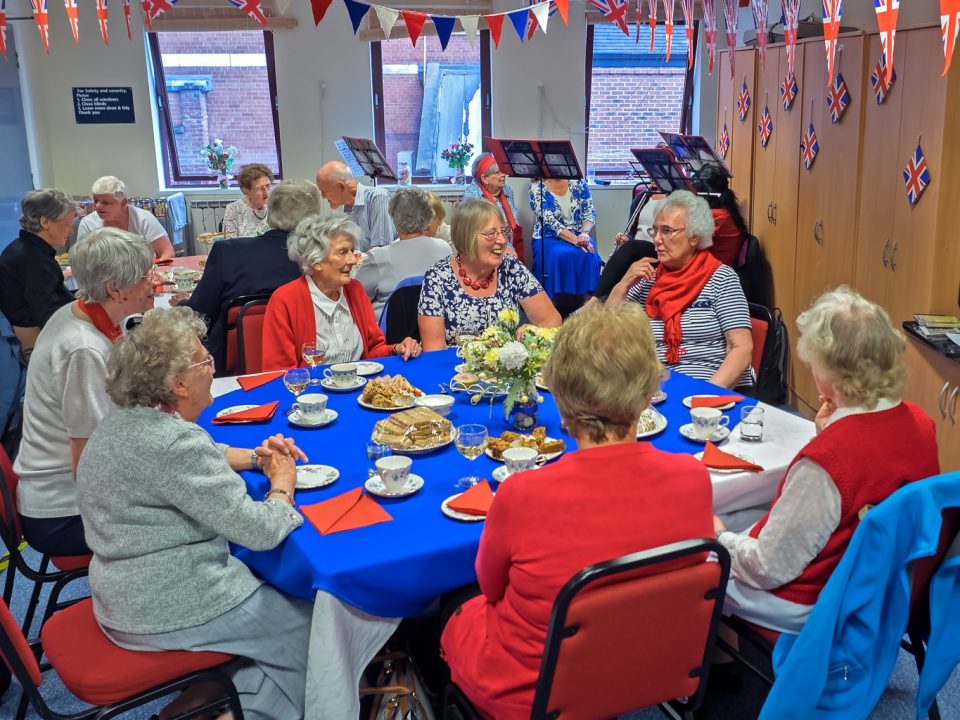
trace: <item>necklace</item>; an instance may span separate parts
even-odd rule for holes
[[[267,211],[266,206],[264,207],[263,214],[258,214],[255,208],[254,209],[251,205],[250,208],[253,214],[258,220],[262,220],[266,217]]]
[[[488,288],[494,276],[495,268],[491,270],[485,278],[475,280],[469,277],[466,270],[462,266],[460,255],[458,254],[455,259],[458,269],[458,275],[462,284],[476,290],[480,290]]]

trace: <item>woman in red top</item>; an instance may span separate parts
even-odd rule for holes
[[[441,643],[453,679],[484,714],[499,720],[529,718],[552,605],[562,585],[586,566],[627,554],[687,539],[711,536],[712,490],[707,470],[691,456],[669,454],[635,438],[638,418],[659,386],[663,371],[655,351],[650,325],[641,307],[629,303],[614,306],[592,305],[569,319],[560,330],[544,376],[555,397],[563,423],[579,448],[547,467],[514,475],[501,486],[487,518],[475,566],[482,594],[463,604],[444,627]]]

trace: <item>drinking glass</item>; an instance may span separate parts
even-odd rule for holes
[[[751,442],[757,442],[761,441],[763,436],[764,416],[764,408],[754,405],[752,406],[745,406],[741,408],[741,421],[739,425],[739,431],[741,440]]]
[[[297,397],[306,389],[310,382],[310,377],[309,370],[302,368],[294,368],[286,371],[283,377],[285,388],[293,394],[296,402]]]
[[[324,362],[326,350],[326,344],[320,340],[315,342],[310,342],[302,344],[302,356],[305,363],[309,366],[311,378],[310,385],[321,385],[320,380],[312,377],[314,373],[313,369]]]
[[[455,429],[455,445],[458,451],[468,460],[473,461],[483,453],[486,446],[488,435],[487,429],[484,425],[476,424],[464,424]],[[459,488],[469,488],[481,481],[480,477],[469,475],[459,479],[456,484]]]
[[[380,443],[371,439],[366,443],[366,453],[367,457],[375,466],[368,469],[368,477],[378,474],[375,468],[376,461],[384,457],[392,455],[393,451],[388,445]]]

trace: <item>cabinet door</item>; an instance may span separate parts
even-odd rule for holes
[[[776,138],[779,131],[777,115],[780,104],[778,89],[780,78],[780,57],[784,50],[770,47],[767,52],[765,66],[761,68],[757,65],[757,79],[754,101],[757,107],[756,115],[758,119],[763,111],[764,106],[768,107],[774,123],[773,133],[767,146],[762,146],[757,132],[753,136],[753,199],[749,215],[745,215],[750,223],[751,232],[759,238],[763,245],[765,238],[773,231],[772,212],[774,180],[776,176]]]
[[[728,158],[728,166],[733,176],[730,185],[742,205],[742,211],[745,218],[750,218],[750,201],[751,197],[755,131],[757,119],[762,111],[762,105],[758,110],[757,105],[759,101],[756,92],[756,54],[753,48],[736,50],[736,75],[731,84],[731,121],[729,125],[731,136],[731,152]],[[745,117],[741,121],[737,107],[737,99],[745,82],[752,103]],[[729,68],[726,75],[729,81]]]
[[[730,74],[730,50],[719,51],[716,69],[718,81],[717,112],[717,123],[714,147],[719,155],[719,143],[722,131],[725,125],[731,138],[736,120],[736,99],[732,91],[733,83]],[[730,168],[732,157],[729,150],[727,155],[723,160]],[[731,151],[733,146],[731,141]]]
[[[905,356],[907,367],[907,382],[903,397],[919,405],[936,422],[941,471],[948,472],[960,470],[960,363],[946,357],[915,340],[908,338]]]

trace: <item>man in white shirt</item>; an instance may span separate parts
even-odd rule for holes
[[[390,193],[382,188],[360,185],[344,162],[330,161],[317,171],[316,183],[323,197],[333,209],[343,208],[360,227],[363,235],[356,248],[357,252],[366,252],[373,247],[388,245],[396,238],[396,232],[389,213]]]
[[[160,259],[173,258],[176,254],[164,227],[152,213],[132,205],[128,203],[125,183],[113,176],[104,176],[95,181],[92,187],[95,211],[82,219],[77,231],[77,241],[81,240],[87,235],[104,226],[115,227],[139,235],[152,246],[156,257]]]

